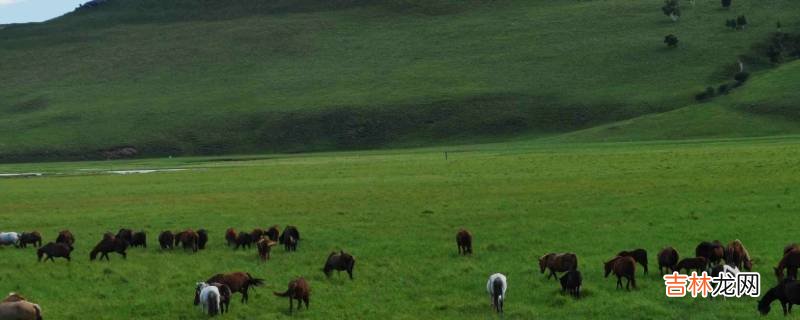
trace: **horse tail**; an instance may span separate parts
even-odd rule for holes
[[[42,320],[41,311],[41,307],[37,304],[33,304],[33,306],[35,314],[35,320]]]
[[[282,293],[278,292],[273,292],[274,295],[280,297],[289,297],[292,292],[292,288],[288,288],[286,292]]]
[[[246,273],[248,277],[247,284],[249,286],[255,286],[253,287],[262,286],[264,283],[264,279],[256,278],[252,277],[249,273]]]
[[[493,297],[493,301],[494,305],[498,312],[500,311],[500,304],[502,301],[502,290],[503,284],[502,280],[498,277],[499,278],[495,278],[492,284]]]

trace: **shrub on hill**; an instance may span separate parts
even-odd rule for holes
[[[662,12],[667,16],[674,21],[678,20],[681,14],[680,5],[679,0],[665,0],[665,4],[662,8]]]
[[[721,0],[721,3],[722,7],[727,8],[729,8],[731,6],[732,0]]]
[[[677,47],[677,45],[679,41],[677,37],[678,36],[672,35],[674,34],[670,34],[666,36],[665,37],[663,42],[667,44],[668,47],[672,48]]]

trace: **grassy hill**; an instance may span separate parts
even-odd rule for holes
[[[788,0],[769,1],[737,0],[731,10],[722,10],[715,1],[685,4],[681,20],[675,24],[660,12],[660,1],[453,1],[377,0],[303,1],[110,0],[100,6],[83,9],[43,24],[16,25],[0,30],[0,161],[100,158],[98,150],[129,145],[148,155],[180,155],[354,149],[489,140],[518,135],[548,136],[648,114],[665,112],[690,105],[698,89],[731,78],[737,57],[772,32],[778,19],[788,31],[798,28],[792,23],[800,3]],[[725,29],[724,20],[746,13],[750,24],[746,31]],[[668,50],[661,41],[670,32],[680,37],[679,49]]]

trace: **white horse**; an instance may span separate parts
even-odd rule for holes
[[[206,312],[210,315],[216,315],[220,313],[220,294],[219,290],[216,286],[212,286],[204,282],[198,282],[196,288],[196,294],[195,305],[200,305],[204,312]]]
[[[13,245],[16,247],[20,246],[19,245],[19,239],[20,237],[18,233],[14,232],[4,232],[0,233],[0,245]]]
[[[491,302],[494,309],[499,313],[503,313],[503,305],[507,287],[507,283],[506,276],[500,273],[495,273],[489,277],[487,284],[487,291],[491,298]]]

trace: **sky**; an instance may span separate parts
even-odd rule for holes
[[[0,0],[0,24],[35,22],[45,21],[62,15],[72,11],[82,3],[89,1],[87,0]]]

